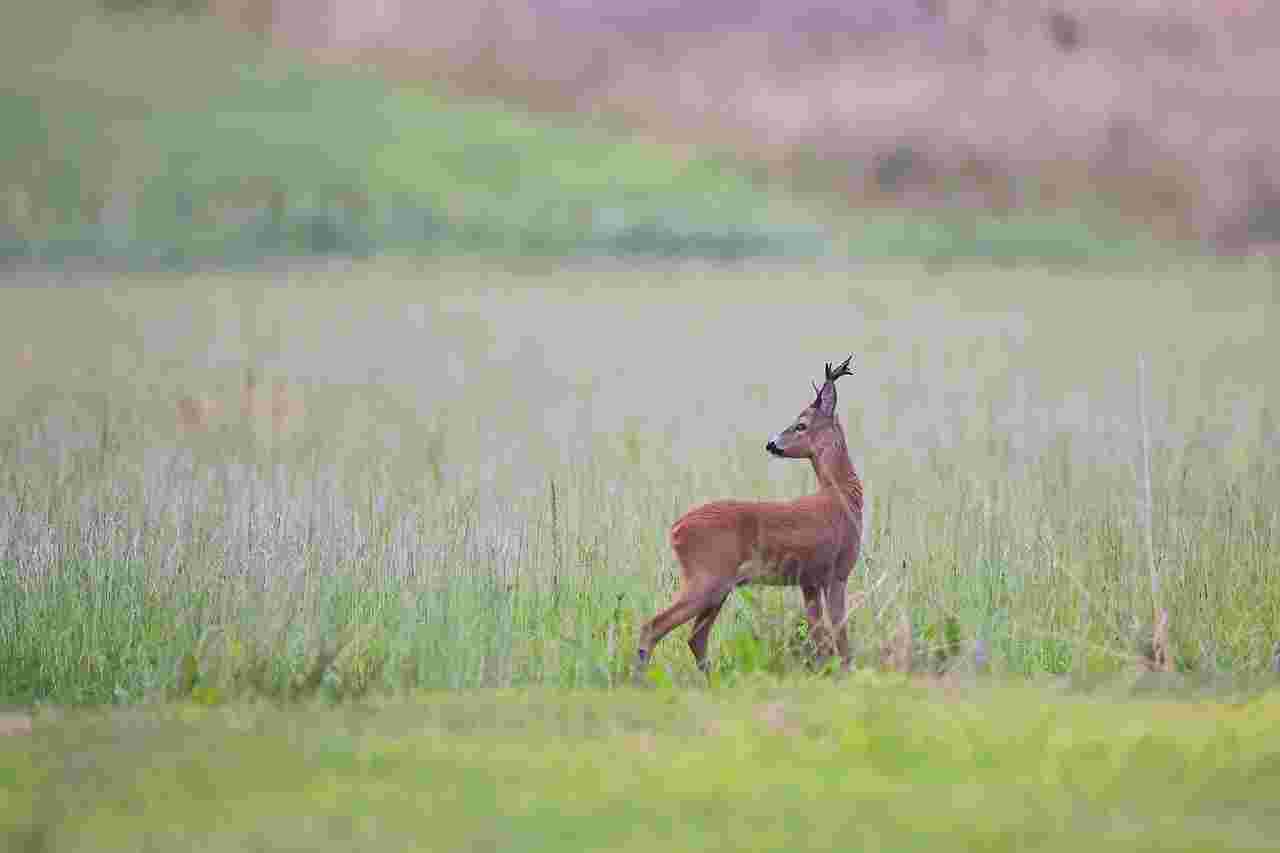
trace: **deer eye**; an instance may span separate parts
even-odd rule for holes
[[[807,424],[801,422],[796,424],[794,428],[796,432],[804,432],[807,428]]]

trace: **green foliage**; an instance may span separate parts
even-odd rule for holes
[[[732,615],[716,629],[725,633],[717,663],[721,673],[734,677],[764,672],[778,675],[809,670],[815,665],[818,652],[802,608],[796,606],[795,598],[745,587],[735,593],[739,606],[731,609]]]

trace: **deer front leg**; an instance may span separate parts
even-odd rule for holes
[[[728,595],[699,613],[696,619],[688,644],[694,656],[700,671],[709,678],[710,674],[710,665],[706,656],[706,650],[710,631]]]
[[[836,640],[836,644],[842,661],[842,666],[845,671],[851,670],[851,656],[848,637],[847,578],[845,579],[833,579],[827,590],[827,608]]]
[[[822,605],[823,591],[820,586],[801,586],[806,608],[805,613],[809,628],[811,638],[815,646],[816,659],[820,661],[826,658],[831,653],[826,631],[822,619]]]

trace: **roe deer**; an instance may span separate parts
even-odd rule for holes
[[[848,454],[844,432],[836,414],[836,380],[850,374],[852,355],[836,368],[826,364],[824,385],[791,425],[767,441],[766,450],[774,456],[810,460],[819,483],[817,493],[789,501],[763,502],[724,500],[701,505],[685,513],[670,529],[670,541],[681,568],[681,585],[673,603],[641,627],[635,675],[642,675],[655,644],[676,627],[692,619],[696,620],[688,643],[701,671],[709,673],[706,650],[709,633],[727,596],[736,587],[752,583],[777,586],[799,586],[803,594],[810,631],[821,656],[831,654],[822,620],[824,601],[844,668],[850,667],[850,656],[846,625],[847,581],[860,553],[863,499],[862,486]]]

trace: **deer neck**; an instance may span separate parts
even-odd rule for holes
[[[862,485],[850,458],[842,435],[838,435],[836,440],[828,444],[811,460],[821,491],[834,493],[840,498],[846,509],[852,515],[862,515],[863,495]]]

